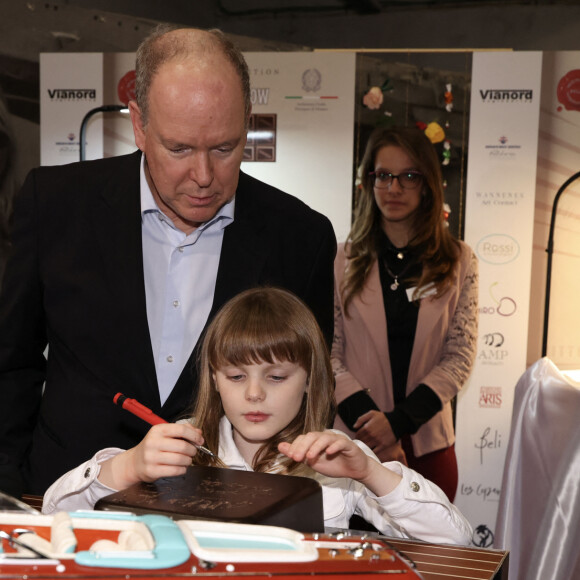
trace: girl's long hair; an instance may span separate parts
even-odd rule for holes
[[[201,430],[207,447],[217,456],[219,445],[219,423],[224,411],[214,378],[216,371],[224,366],[250,365],[264,362],[287,361],[299,364],[307,373],[308,387],[298,414],[283,430],[264,443],[254,458],[253,470],[263,472],[271,470],[276,461],[275,471],[283,473],[302,473],[305,467],[280,454],[276,446],[282,441],[292,442],[298,435],[313,431],[325,430],[331,423],[335,412],[333,375],[328,350],[321,331],[312,313],[302,301],[290,292],[278,288],[267,287],[247,290],[238,295],[225,304],[211,323],[204,338],[199,361],[199,390],[192,414],[192,423]],[[196,464],[211,464],[211,458],[205,454],[198,454],[193,458]]]
[[[346,312],[353,297],[361,292],[374,262],[377,258],[377,249],[382,235],[381,212],[374,199],[374,177],[368,174],[375,170],[375,160],[380,149],[389,145],[400,147],[412,160],[414,168],[424,176],[424,187],[419,208],[414,221],[412,234],[409,244],[410,250],[419,255],[423,266],[421,277],[416,281],[418,289],[434,282],[437,297],[442,295],[452,283],[455,265],[459,256],[459,244],[449,231],[444,219],[444,198],[442,176],[439,161],[434,147],[422,131],[414,127],[390,127],[376,129],[369,138],[360,168],[361,186],[352,227],[346,241],[346,252],[348,263],[341,291],[342,298]]]

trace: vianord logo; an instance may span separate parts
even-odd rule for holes
[[[64,89],[58,88],[56,89],[47,89],[48,95],[51,100],[96,100],[96,89]]]
[[[533,90],[529,89],[488,89],[484,90],[479,90],[480,96],[483,102],[532,102],[533,98]]]

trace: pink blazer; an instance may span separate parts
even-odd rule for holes
[[[477,260],[470,247],[461,242],[461,253],[453,286],[440,298],[426,297],[421,300],[406,389],[408,395],[420,382],[427,385],[441,398],[443,409],[411,436],[414,453],[418,456],[448,447],[454,442],[455,438],[450,400],[457,394],[469,376],[475,358],[478,320],[478,277]],[[335,332],[332,350],[332,360],[336,381],[336,395],[338,403],[355,392],[366,388],[381,411],[393,410],[393,390],[387,338],[387,324],[377,262],[374,263],[362,292],[353,299],[349,308],[349,316],[345,315],[339,294],[347,264],[344,248],[344,244],[340,244],[335,262]],[[338,416],[334,427],[354,436]]]

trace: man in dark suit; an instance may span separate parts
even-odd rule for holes
[[[117,391],[136,399],[170,422],[186,412],[194,398],[196,386],[195,354],[203,328],[223,303],[242,290],[257,285],[283,286],[297,294],[312,308],[329,342],[332,336],[333,264],[337,244],[329,220],[302,202],[240,172],[250,109],[249,73],[242,55],[220,32],[189,29],[156,30],[138,49],[136,99],[129,104],[138,152],[127,156],[32,170],[16,202],[13,224],[13,247],[0,304],[0,490],[40,494],[62,474],[104,447],[131,447],[139,442],[149,426],[112,403]]]

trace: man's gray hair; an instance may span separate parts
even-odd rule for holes
[[[136,55],[136,82],[135,87],[136,101],[140,109],[143,125],[147,125],[148,111],[148,97],[151,84],[154,77],[162,65],[175,59],[186,59],[194,55],[202,56],[217,51],[221,53],[233,66],[240,79],[244,102],[246,123],[251,110],[250,83],[248,66],[242,53],[236,45],[228,39],[222,31],[217,29],[203,30],[168,24],[160,24],[154,28],[138,47]],[[192,34],[168,34],[178,30],[188,31]]]

